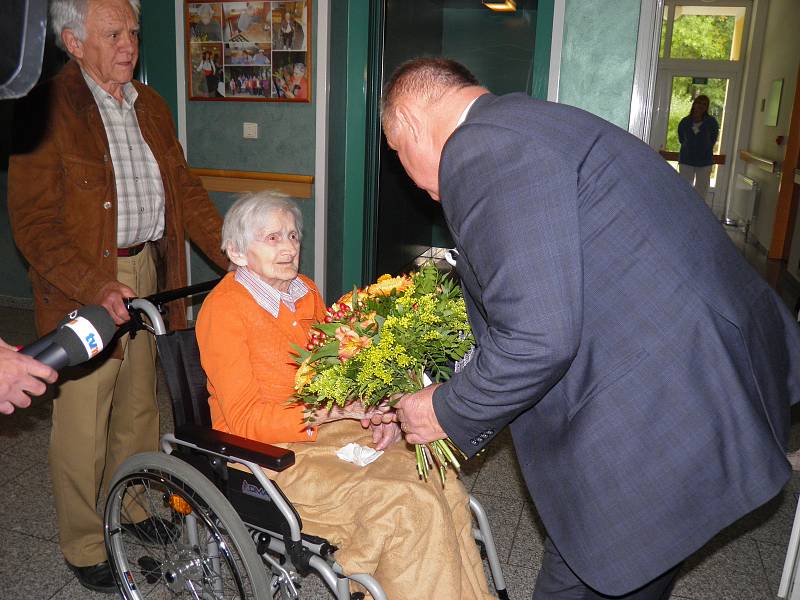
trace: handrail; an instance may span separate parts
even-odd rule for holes
[[[664,159],[668,161],[679,161],[679,152],[668,151],[664,150],[659,150],[659,152]],[[714,154],[712,158],[713,164],[723,165],[726,164],[726,158],[727,158],[725,154]]]
[[[740,150],[740,158],[746,162],[750,163],[767,172],[772,173],[776,173],[778,170],[778,162],[754,154],[747,150]]]
[[[313,184],[314,177],[309,175],[246,171],[237,170],[217,169],[199,168],[191,167],[190,171],[194,174],[200,177],[215,177],[226,178],[249,179],[264,181],[274,181]]]
[[[227,192],[231,193],[252,192],[266,190],[277,191],[296,198],[311,198],[313,194],[313,188],[314,176],[306,175],[230,170],[198,168],[190,168],[191,172],[199,178],[207,191],[212,192]]]

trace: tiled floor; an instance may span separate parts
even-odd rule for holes
[[[48,444],[50,403],[38,401],[34,407],[0,419],[0,600],[88,599],[109,597],[89,592],[81,587],[66,568],[59,551],[46,457]],[[761,600],[775,597],[800,486],[800,474],[795,474],[787,487],[777,498],[721,533],[686,563],[677,582],[672,598],[699,600]],[[484,455],[468,463],[463,481],[487,509],[503,566],[511,598],[515,600],[530,599],[542,554],[543,530],[523,484],[509,436],[504,431]],[[0,309],[0,336],[12,343],[24,344],[34,338],[32,314],[24,310]],[[311,580],[303,589],[302,599],[328,598],[319,580]],[[798,292],[790,286],[783,286],[781,292],[788,303],[793,304]],[[800,446],[800,419],[795,418],[792,449]],[[171,428],[171,420],[162,394],[163,430]],[[758,254],[745,249],[758,268],[765,273],[765,266]]]

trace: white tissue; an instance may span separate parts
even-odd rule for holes
[[[367,447],[354,443],[350,443],[336,451],[336,456],[343,460],[357,465],[361,467],[368,465],[378,459],[384,452]]]

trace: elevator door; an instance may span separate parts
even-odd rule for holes
[[[386,83],[395,69],[406,60],[422,55],[441,55],[461,62],[475,74],[479,81],[493,93],[530,92],[534,79],[533,66],[537,11],[537,0],[517,0],[517,11],[500,13],[491,11],[476,0],[385,0],[383,18],[382,84]],[[398,273],[412,268],[415,261],[433,249],[452,246],[440,205],[415,186],[405,173],[394,151],[388,148],[385,139],[381,134],[377,173],[377,224],[375,240],[375,274]]]

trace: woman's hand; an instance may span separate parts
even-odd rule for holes
[[[389,423],[382,423],[378,425],[370,425],[373,441],[376,450],[384,450],[402,439],[402,433],[397,422],[391,422]]]
[[[334,405],[328,413],[321,415],[321,419],[316,422],[320,424],[345,419],[351,419],[364,420],[369,418],[369,412],[363,405],[361,401],[354,400],[347,403],[342,407]]]

